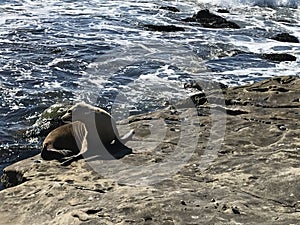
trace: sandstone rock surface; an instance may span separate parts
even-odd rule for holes
[[[199,82],[198,86],[202,87],[203,93],[195,94],[192,98],[193,103],[187,101],[160,111],[131,117],[119,125],[119,130],[125,133],[128,128],[135,128],[136,134],[129,144],[135,154],[128,155],[120,160],[80,160],[64,167],[55,161],[43,161],[39,155],[16,163],[7,167],[2,178],[5,185],[10,187],[0,192],[0,224],[13,225],[32,224],[70,225],[105,224],[265,224],[300,224],[300,131],[299,127],[300,115],[300,78],[292,77],[277,77],[242,87],[220,89],[212,88],[208,85]]]

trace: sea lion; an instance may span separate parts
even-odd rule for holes
[[[79,121],[83,122],[86,126],[88,131],[95,127],[97,131],[101,140],[104,145],[108,145],[115,141],[119,141],[124,144],[131,139],[134,133],[134,130],[132,130],[127,134],[121,138],[120,137],[117,129],[115,120],[108,112],[101,108],[93,106],[84,102],[81,102],[76,104],[69,109],[66,114],[62,116],[63,122],[68,123],[75,121]]]
[[[46,160],[50,160],[55,159],[59,160],[65,158],[81,153],[82,154],[87,151],[87,130],[85,124],[79,121],[76,121],[71,123],[63,125],[55,129],[48,134],[45,139],[43,143],[43,148],[41,153],[41,157]]]
[[[121,138],[116,127],[116,123],[113,117],[109,113],[102,109],[82,102],[71,107],[66,114],[62,116],[62,120],[67,124],[57,128],[48,134],[43,143],[43,149],[41,154],[43,159],[57,159],[63,161],[64,166],[82,157],[84,153],[90,153],[87,155],[99,155],[107,159],[120,158],[132,152],[132,150],[124,145],[127,141],[131,140],[134,133],[133,129]]]

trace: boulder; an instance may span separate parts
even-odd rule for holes
[[[58,103],[53,105],[48,108],[42,113],[41,114],[37,120],[32,126],[32,127],[25,132],[25,137],[27,138],[38,137],[42,137],[46,136],[49,132],[60,126],[64,124],[61,118],[67,111],[70,107],[70,106],[71,105],[67,104]]]
[[[279,34],[278,34],[272,37],[271,39],[278,40],[276,41],[284,42],[299,43],[299,39],[296,37],[287,33],[281,33]]]
[[[264,54],[261,56],[265,59],[273,61],[280,61],[278,62],[287,61],[296,61],[297,58],[294,56],[289,54],[283,53],[270,53],[268,54]]]
[[[183,21],[188,22],[195,22],[200,23],[203,27],[208,28],[224,28],[239,29],[240,27],[239,25],[233,22],[229,21],[222,17],[212,13],[209,10],[205,9],[206,10],[201,10],[197,12],[199,13],[192,15],[194,16],[183,19]]]

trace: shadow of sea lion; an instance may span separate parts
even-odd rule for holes
[[[120,159],[127,155],[132,153],[132,149],[119,142],[112,144],[101,151],[102,153],[101,155],[97,154],[89,154],[89,151],[69,157],[64,157],[60,159],[58,159],[61,163],[61,165],[65,166],[69,165],[73,162],[84,158],[86,162],[87,161],[100,160],[109,160]]]

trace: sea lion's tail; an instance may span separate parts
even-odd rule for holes
[[[132,138],[135,133],[134,129],[131,130],[121,138],[120,137],[120,141],[123,145],[124,144],[129,141],[133,139]]]

